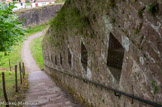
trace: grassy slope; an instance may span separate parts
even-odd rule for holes
[[[0,58],[0,68],[5,68],[9,69],[9,60],[10,58],[12,68],[13,70],[14,65],[19,64],[17,63],[21,61],[21,50],[23,42],[19,42],[18,45],[14,46],[13,47],[13,51],[11,51],[9,55],[4,56],[4,53],[2,52],[0,52],[0,56],[2,56],[2,58]],[[34,27],[29,28],[29,32],[25,35],[27,37],[37,32],[41,31],[47,27],[47,24],[44,24]]]
[[[30,36],[35,33],[38,32],[42,31],[44,29],[49,25],[47,24],[42,24],[34,27],[30,27],[29,30],[28,34],[26,34],[26,36]]]
[[[2,56],[1,60],[0,61],[0,68],[8,68],[9,70],[9,59],[10,59],[12,70],[14,66],[14,65],[18,64],[21,60],[21,53],[22,43],[24,42],[19,42],[18,45],[14,46],[13,47],[13,51],[12,51],[7,55],[5,57],[3,52],[0,52],[0,56]]]
[[[11,98],[13,92],[14,94],[15,90],[13,88],[13,84],[15,84],[15,73],[13,72],[7,71],[0,71],[0,78],[1,76],[1,73],[4,72],[5,74],[6,85],[6,89],[8,97],[9,98]],[[4,99],[2,91],[0,93],[0,101],[2,101]],[[0,85],[0,90],[3,90],[2,85]],[[1,77],[0,79],[0,84],[2,84],[2,79]],[[18,73],[18,80],[19,78],[19,71]],[[19,84],[20,84],[19,80],[18,83]]]
[[[27,88],[27,80],[26,78],[24,84],[19,87],[21,89],[19,93],[15,93],[14,90],[15,92],[14,84],[15,86],[15,80],[14,82],[15,78],[15,73],[11,71],[4,71],[0,70],[0,84],[2,84],[1,75],[2,72],[5,72],[6,82],[6,84],[7,94],[10,101],[15,101],[15,99],[17,99],[21,101],[22,101],[22,100],[24,96],[23,94],[24,92]],[[13,69],[14,71],[14,65],[19,64],[17,63],[21,61],[21,51],[23,42],[19,42],[18,45],[14,46],[13,47],[13,51],[11,51],[9,55],[4,56],[4,53],[2,52],[0,52],[0,56],[2,56],[2,58],[0,58],[0,68],[9,68],[8,60],[10,59],[11,61],[11,66],[13,67],[12,71]],[[40,25],[35,27],[31,27],[28,33],[25,35],[26,37],[31,35],[35,33],[43,30],[48,25],[46,24],[42,24],[44,25]],[[2,89],[2,85],[0,85],[0,101],[4,101],[3,93]],[[19,73],[18,75],[18,80],[19,78]],[[38,50],[40,49],[38,48],[37,48]],[[20,84],[19,82],[18,85]],[[2,106],[1,104],[0,107]],[[22,96],[21,94],[22,92]]]
[[[43,68],[43,62],[42,49],[41,44],[43,37],[42,35],[41,37],[34,39],[30,44],[30,48],[33,56],[36,62],[42,70]]]
[[[4,71],[0,71],[0,78],[1,76],[1,73],[4,72],[5,74],[5,79],[6,91],[8,99],[10,102],[15,102],[22,101],[22,103],[25,99],[25,94],[23,94],[27,91],[28,87],[28,83],[27,79],[28,77],[27,72],[24,79],[23,80],[23,84],[20,85],[20,82],[19,71],[17,75],[18,77],[18,92],[15,92],[15,73],[11,71]],[[0,91],[1,89],[0,94],[0,102],[1,102],[5,101],[3,93],[2,89],[3,90],[2,84],[1,86],[0,84]],[[0,103],[0,107],[5,107],[5,105],[1,104]],[[0,79],[0,83],[1,85],[2,83],[2,78],[1,78]],[[20,105],[19,107],[21,107]]]
[[[67,0],[56,0],[55,3],[63,3]]]

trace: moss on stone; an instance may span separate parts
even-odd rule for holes
[[[158,5],[157,1],[154,2],[149,4],[147,8],[148,11],[154,16],[158,13],[159,9],[159,3]]]
[[[96,29],[98,29],[102,27],[103,26],[99,23],[97,23],[98,19],[98,16],[103,16],[101,15],[105,12],[109,13],[110,9],[113,7],[115,7],[115,0],[108,0],[110,1],[102,0],[94,0],[94,2],[92,2],[88,0],[84,0],[81,2],[82,4],[77,5],[78,1],[76,0],[67,0],[65,4],[62,9],[58,13],[56,17],[51,20],[50,25],[51,25],[50,27],[51,33],[50,31],[51,41],[56,41],[51,43],[56,47],[61,47],[63,42],[69,35],[72,36],[80,36],[86,38],[90,38],[92,39],[96,37],[99,35]],[[115,23],[115,19],[112,19],[112,22]],[[86,4],[88,5],[83,5]],[[71,5],[70,7],[68,6]],[[104,11],[105,10],[107,11]],[[71,32],[68,32],[69,31]]]

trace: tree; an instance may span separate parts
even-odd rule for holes
[[[12,46],[17,44],[17,42],[23,39],[23,36],[25,32],[25,30],[22,26],[22,24],[18,21],[18,17],[17,15],[13,13],[13,8],[15,8],[14,4],[8,4],[8,5],[4,3],[0,3],[0,51],[2,52],[6,52],[10,51]]]

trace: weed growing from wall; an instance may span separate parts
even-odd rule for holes
[[[155,81],[152,81],[151,83],[154,89],[153,90],[154,95],[157,93],[158,89],[158,87],[155,83]]]
[[[87,21],[85,17],[81,15],[80,14],[78,9],[77,8],[73,8],[65,9],[63,8],[51,22],[51,26],[54,27],[57,32],[61,32],[68,28],[71,29],[78,29],[83,30],[86,25],[87,25]]]
[[[64,6],[57,15],[50,23],[51,28],[50,26],[51,32],[50,34],[53,42],[54,39],[55,43],[53,43],[55,46],[56,47],[62,44],[66,37],[70,35],[71,36],[75,36],[80,35],[84,37],[92,38],[96,37],[97,33],[93,30],[96,29],[94,26],[98,26],[93,23],[98,21],[97,17],[94,15],[102,15],[104,10],[106,9],[106,12],[109,12],[110,9],[114,7],[115,7],[115,0],[108,0],[110,1],[102,0],[96,0],[93,2],[88,1],[90,0],[83,0],[82,4],[76,4],[78,3],[74,0],[67,0]],[[67,6],[69,5],[70,3],[71,7]],[[114,22],[115,24],[115,20],[111,20]],[[95,12],[100,11],[97,13]],[[89,5],[84,5],[87,4]],[[66,5],[67,3],[68,5]],[[75,8],[74,6],[75,4]],[[95,24],[97,24],[96,22]],[[84,7],[85,6],[87,7]]]
[[[82,34],[86,32],[87,25],[88,27],[90,24],[89,18],[81,14],[79,10],[77,8],[71,7],[69,8],[62,8],[60,12],[57,15],[50,23],[51,27],[50,27],[52,32],[50,33],[52,34],[51,37],[55,39],[56,39],[58,40],[54,42],[56,43],[54,43],[56,47],[60,45],[61,45],[61,43],[67,35],[68,33],[68,29],[72,30],[71,34],[76,35],[78,34],[76,33],[80,33]]]
[[[138,16],[141,18],[143,18],[143,14],[145,9],[145,7],[144,7],[138,10]]]
[[[147,8],[148,11],[154,16],[158,13],[159,9],[159,4],[156,2],[152,3],[150,3]]]

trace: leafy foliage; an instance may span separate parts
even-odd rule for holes
[[[23,43],[23,41],[22,43],[21,41],[17,43],[18,45],[12,47],[12,51],[6,53],[8,54],[4,55],[4,52],[0,52],[0,68],[8,68],[9,70],[9,59],[10,61],[12,70],[13,68],[14,70],[14,66],[18,64],[20,61],[21,63],[21,56],[20,58],[21,54],[21,51]]]
[[[7,5],[3,3],[0,3],[0,51],[2,52],[6,52],[10,51],[12,46],[17,44],[17,42],[23,39],[23,37],[25,30],[22,26],[23,25],[19,22],[18,21],[18,16],[15,15],[12,10],[14,9],[12,8],[15,8],[14,4],[11,4]]]

